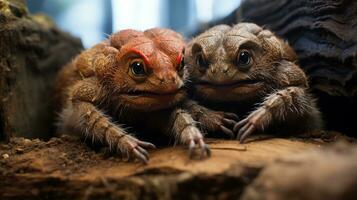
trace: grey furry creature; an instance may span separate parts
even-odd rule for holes
[[[279,38],[269,30],[264,29],[253,23],[241,23],[232,27],[225,25],[218,25],[199,35],[191,41],[186,49],[185,58],[191,81],[190,91],[191,97],[205,107],[217,110],[233,112],[243,119],[234,125],[233,132],[227,129],[225,132],[238,139],[243,143],[252,133],[267,131],[278,131],[292,133],[301,133],[320,129],[322,125],[321,115],[317,108],[314,98],[308,93],[308,80],[302,69],[296,64],[297,56],[288,43]]]

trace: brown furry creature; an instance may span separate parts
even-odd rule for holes
[[[183,38],[178,34],[170,30],[156,28],[143,32],[132,30],[125,30],[111,35],[109,39],[85,51],[78,56],[60,72],[57,82],[57,92],[61,109],[60,113],[59,128],[61,133],[78,133],[81,137],[90,139],[92,142],[106,145],[112,150],[138,158],[145,162],[150,158],[146,149],[155,147],[152,143],[141,141],[129,133],[141,133],[140,137],[161,140],[166,136],[173,137],[174,141],[180,143],[188,145],[190,150],[190,156],[195,147],[200,147],[202,155],[210,155],[209,147],[204,143],[202,134],[196,126],[196,122],[185,108],[185,100],[186,92],[183,88],[187,75],[184,68],[183,57],[183,52],[185,45]],[[220,119],[225,119],[222,114]]]
[[[314,100],[307,91],[308,87],[306,74],[296,65],[297,58],[291,47],[285,42],[277,37],[271,32],[251,23],[241,23],[235,26],[219,25],[208,30],[192,40],[186,50],[186,62],[192,82],[191,91],[193,99],[197,99],[201,105],[218,110],[233,112],[241,116],[248,115],[234,126],[234,131],[237,138],[242,142],[254,132],[266,130],[270,131],[277,129],[292,132],[303,132],[321,128],[321,117]]]

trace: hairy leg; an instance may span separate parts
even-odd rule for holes
[[[135,157],[146,163],[148,163],[149,155],[145,148],[154,148],[155,146],[150,143],[141,141],[132,136],[128,135],[125,130],[111,121],[111,119],[98,109],[95,105],[95,99],[98,94],[98,89],[92,80],[83,80],[75,85],[70,92],[69,96],[69,100],[66,107],[63,109],[59,125],[60,130],[73,130],[79,132],[80,136],[86,139],[91,139],[93,143],[100,143],[108,146],[111,151],[118,152],[129,157]]]
[[[237,140],[238,138],[242,144],[247,137],[257,130],[263,130],[273,123],[280,122],[285,122],[289,123],[293,120],[299,120],[297,119],[308,118],[312,120],[307,122],[306,124],[302,123],[297,123],[300,127],[299,128],[306,131],[317,129],[321,127],[321,120],[319,112],[316,107],[313,99],[306,92],[304,88],[296,87],[290,87],[278,91],[268,96],[261,105],[244,119],[239,122],[234,126],[234,130],[237,134]],[[290,128],[296,128],[295,126]]]
[[[185,108],[198,123],[203,130],[209,132],[215,132],[220,131],[232,138],[234,137],[233,128],[236,123],[237,123],[238,117],[236,114],[212,110],[197,104],[196,102],[192,101],[188,100],[190,101],[185,102]]]
[[[173,112],[171,117],[172,125],[172,133],[174,134],[175,140],[176,141],[183,144],[188,145],[189,149],[189,157],[193,159],[194,153],[194,151],[196,147],[200,148],[201,152],[201,158],[205,156],[210,156],[211,153],[209,148],[207,144],[205,144],[203,135],[200,131],[196,126],[196,122],[187,111],[180,109],[178,109]]]

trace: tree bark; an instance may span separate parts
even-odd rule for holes
[[[38,137],[50,137],[49,133],[53,132],[53,120],[54,116],[51,103],[52,91],[52,87],[57,71],[82,49],[82,45],[79,39],[61,31],[56,27],[50,19],[42,15],[30,15],[27,10],[26,6],[22,0],[1,0],[0,3],[0,98],[0,139],[4,139],[13,136]]]

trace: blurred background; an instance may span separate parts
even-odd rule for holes
[[[143,30],[154,27],[164,27],[173,29],[186,36],[190,35],[200,25],[226,16],[239,6],[242,0],[75,0],[28,0],[28,5],[31,13],[43,12],[52,17],[56,22],[59,27],[81,38],[84,45],[87,48],[106,38],[111,33],[124,29],[131,28],[139,30]]]

